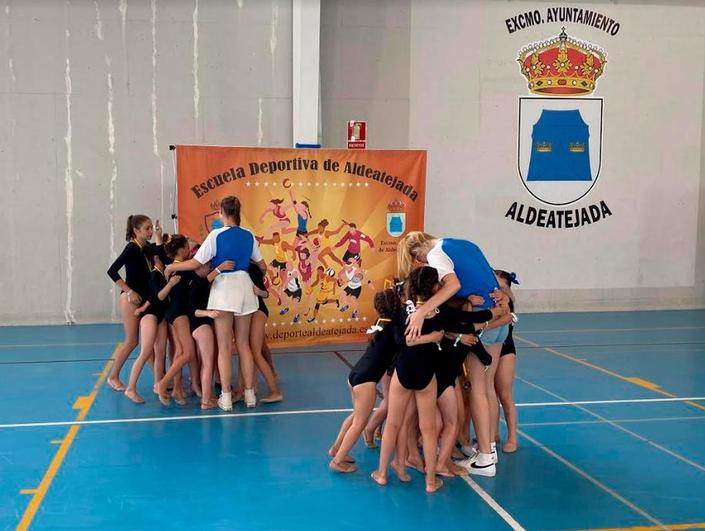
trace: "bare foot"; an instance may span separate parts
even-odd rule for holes
[[[394,471],[396,475],[401,482],[407,482],[411,481],[411,477],[406,471],[406,467],[401,466],[394,462],[392,462],[391,467]]]
[[[279,402],[283,400],[283,396],[280,392],[274,393],[275,392],[271,393],[267,396],[259,400],[260,403],[274,403]]]
[[[387,484],[387,479],[386,475],[384,475],[379,471],[374,471],[371,475],[372,478],[378,485],[382,486],[386,486]]]
[[[217,407],[217,400],[215,399],[209,399],[211,400],[201,402],[201,409],[204,410],[212,409]]]
[[[107,381],[107,383],[114,391],[119,392],[124,392],[126,388],[126,387],[119,379],[115,379],[109,378]]]
[[[132,401],[137,404],[144,404],[145,400],[134,390],[126,389],[124,393],[126,397],[130,399]]]
[[[374,435],[374,439],[378,441],[381,441],[382,439],[382,432],[380,428],[377,428]]]
[[[434,477],[434,479],[432,483],[427,482],[426,485],[426,492],[429,493],[433,493],[440,489],[443,485],[443,481],[440,479],[436,477]]]
[[[365,429],[363,432],[363,439],[366,447],[370,449],[373,449],[378,447],[377,443],[376,445],[374,434]]]
[[[416,458],[410,458],[406,460],[406,466],[410,467],[416,470],[421,473],[425,473],[425,467],[423,461],[415,459]]]
[[[244,401],[244,394],[241,390],[237,390],[232,392],[232,403],[234,404],[238,402]]]
[[[455,474],[451,472],[448,468],[439,468],[437,467],[435,473],[440,476],[451,478],[455,476]]]
[[[331,460],[329,464],[329,468],[337,472],[344,473],[351,473],[359,470],[356,464],[345,461],[338,463],[333,460]]]
[[[337,453],[338,449],[334,444],[328,451],[328,455],[332,458],[334,458]]]
[[[202,392],[200,388],[198,387],[194,387],[193,389],[192,387],[192,391],[198,398],[202,398]]]
[[[154,391],[158,396],[160,403],[165,406],[170,406],[171,402],[170,398],[166,390],[166,384],[158,383],[154,385]]]
[[[451,457],[453,459],[463,459],[466,457],[459,449],[455,448],[454,448],[452,452]]]
[[[518,446],[516,442],[508,440],[504,445],[503,448],[503,452],[506,453],[513,453],[517,451]]]
[[[181,392],[175,392],[171,395],[176,403],[181,406],[186,406],[187,402],[185,395],[180,393]]]
[[[469,473],[467,469],[452,462],[448,465],[448,470],[457,476],[467,476],[470,474]]]

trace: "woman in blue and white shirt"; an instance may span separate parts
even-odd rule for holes
[[[218,274],[211,288],[207,309],[219,312],[214,320],[218,347],[218,366],[222,387],[222,393],[218,400],[219,407],[226,411],[232,410],[231,371],[231,350],[233,335],[233,321],[235,328],[236,349],[239,355],[245,386],[244,398],[247,407],[253,407],[257,404],[254,389],[254,361],[249,342],[249,332],[251,317],[258,309],[258,303],[248,271],[250,261],[255,262],[266,273],[266,266],[254,236],[249,230],[240,227],[240,216],[241,204],[236,196],[227,196],[220,201],[220,218],[223,223],[223,227],[210,232],[192,260],[169,265],[166,270],[167,276],[173,272],[197,269],[200,265],[210,262],[215,265]]]

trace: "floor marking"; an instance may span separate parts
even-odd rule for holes
[[[36,489],[22,489],[21,491],[20,489],[20,494],[23,495],[36,494],[38,490]]]
[[[649,521],[657,527],[651,529],[668,530],[667,526],[645,511],[609,487],[590,475],[582,469],[543,444],[533,437],[525,433],[521,430],[517,430],[520,435],[535,445],[549,455],[609,495]]]
[[[624,332],[647,331],[683,330],[705,330],[705,326],[683,326],[681,327],[651,327],[641,328],[637,327],[633,328],[601,328],[579,329],[553,330],[522,330],[522,333],[531,334],[538,333],[536,334],[549,333],[576,333],[587,332],[585,333],[594,332]]]
[[[30,344],[32,343],[24,344],[0,344],[0,349],[19,348],[45,348],[49,347],[53,348],[62,347],[99,346],[110,346],[115,345],[115,341],[111,342],[89,342],[67,343],[38,343]]]
[[[642,441],[690,466],[699,470],[705,473],[705,466],[691,460],[659,444],[608,419],[578,404],[573,404],[574,407],[612,426],[617,429]],[[523,378],[516,376],[517,379],[557,399],[562,400],[565,398],[541,386],[528,381]]]
[[[468,476],[460,476],[466,484],[470,486],[507,524],[515,531],[524,531],[524,529],[504,508],[472,479]]]
[[[81,426],[74,423],[69,429],[56,452],[39,485],[36,489],[25,489],[35,491],[17,527],[17,531],[26,531],[30,526],[38,510],[66,456]],[[106,364],[89,395],[78,398],[73,407],[80,410],[76,419],[79,423],[84,421],[95,399],[113,364],[113,357],[122,343],[118,343],[111,358]]]
[[[636,526],[638,527],[608,528],[592,529],[588,531],[650,531],[662,529],[661,527],[647,526]],[[666,528],[669,530],[677,530],[700,529],[705,529],[705,522],[700,522],[698,523],[670,524],[666,524]]]
[[[613,419],[611,421],[619,424],[624,423],[659,422],[693,421],[705,420],[705,416],[685,416],[681,417],[658,417],[640,418],[618,419]],[[553,421],[541,422],[522,422],[521,425],[527,427],[556,426],[578,425],[585,424],[603,424],[606,422],[602,420],[582,420],[578,421]]]
[[[272,416],[347,413],[352,412],[352,408],[318,408],[320,409],[298,410],[268,411],[237,413],[225,413],[170,416],[85,420],[39,422],[0,424],[0,429],[30,428],[45,427],[94,425],[176,421],[189,420],[203,420],[225,418],[252,417],[267,417]],[[565,401],[520,403],[515,405],[520,408],[543,407],[573,407],[583,405],[609,404],[646,403],[679,402],[698,400],[705,400],[705,397],[689,397],[685,398],[622,399],[606,400],[580,401],[571,402]],[[694,415],[692,418],[701,418]]]
[[[514,337],[523,342],[546,351],[550,353],[588,367],[626,382],[636,385],[667,397],[675,398],[677,396],[664,390],[657,386],[653,388],[654,384],[644,381],[647,385],[640,384],[637,377],[627,377],[615,372],[590,362],[584,361],[580,359],[548,347],[545,347],[516,335]],[[691,401],[687,401],[684,403],[701,410],[705,410],[705,406],[696,403]]]

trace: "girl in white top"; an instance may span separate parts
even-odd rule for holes
[[[214,318],[218,348],[218,366],[223,392],[218,400],[219,407],[226,411],[232,411],[231,369],[232,371],[231,350],[234,321],[236,346],[240,359],[245,385],[244,399],[247,407],[253,407],[257,404],[254,389],[254,361],[249,342],[249,334],[251,315],[258,310],[258,301],[248,271],[250,260],[254,261],[265,274],[266,266],[254,237],[251,232],[240,227],[240,201],[234,196],[229,196],[220,201],[220,217],[225,227],[210,232],[193,259],[176,264],[169,265],[166,270],[167,276],[176,271],[193,270],[210,261],[214,264],[221,264],[228,261],[234,264],[232,270],[214,270],[219,273],[212,286],[208,303],[208,310],[218,310],[218,315]]]

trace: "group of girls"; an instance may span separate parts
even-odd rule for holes
[[[380,485],[387,485],[390,465],[400,481],[409,481],[408,466],[425,474],[426,492],[435,492],[443,485],[438,475],[448,477],[470,473],[490,477],[496,474],[499,415],[498,393],[504,408],[508,431],[504,452],[516,451],[516,412],[511,393],[515,364],[515,350],[508,334],[515,319],[511,283],[517,283],[515,274],[492,270],[480,249],[470,241],[438,238],[419,232],[411,232],[398,245],[399,285],[376,294],[374,301],[379,318],[369,332],[372,336],[364,354],[351,371],[349,381],[354,411],[343,423],[336,439],[329,451],[331,469],[344,473],[357,471],[357,466],[349,453],[362,434],[368,447],[374,447],[374,430],[384,421],[379,463],[371,478]],[[385,399],[371,418],[375,403],[377,383],[382,380]],[[470,418],[478,441],[473,445],[470,440]],[[423,454],[419,451],[419,433]]]
[[[121,290],[120,305],[126,338],[116,351],[108,385],[139,405],[145,400],[137,391],[138,380],[146,363],[152,367],[154,376],[153,391],[164,406],[169,405],[172,397],[179,405],[186,405],[186,394],[182,380],[182,368],[188,364],[192,391],[201,398],[201,409],[219,408],[232,411],[233,403],[243,399],[247,407],[256,407],[256,368],[262,375],[270,392],[259,401],[263,403],[279,402],[283,398],[269,349],[265,341],[265,327],[268,311],[263,299],[268,297],[265,265],[252,232],[240,227],[240,202],[235,196],[227,196],[220,203],[221,227],[211,232],[200,247],[181,234],[163,235],[158,220],[154,225],[146,215],[132,215],[127,219],[126,247],[108,270],[108,274]],[[139,342],[140,352],[131,369],[128,385],[124,385],[120,378],[122,367]],[[239,355],[238,391],[232,392],[232,351]],[[219,398],[214,398],[214,386],[222,388]],[[166,368],[167,343],[171,362]],[[125,280],[118,272],[125,267]],[[155,244],[149,243],[154,234]]]

